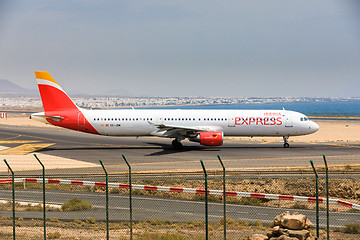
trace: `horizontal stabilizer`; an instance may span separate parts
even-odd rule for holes
[[[48,119],[52,119],[51,120],[60,122],[60,121],[65,118],[58,116],[47,116],[40,113],[41,114],[33,114],[29,117],[32,119],[35,119],[36,121],[36,118]]]

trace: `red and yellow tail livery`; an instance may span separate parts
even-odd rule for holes
[[[31,118],[45,122],[47,122],[53,125],[75,130],[92,133],[98,134],[98,133],[87,120],[84,115],[85,110],[78,107],[48,72],[44,71],[35,71],[35,74],[41,98],[43,104],[44,112],[40,113],[33,114]]]

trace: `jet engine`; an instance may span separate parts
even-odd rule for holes
[[[189,140],[194,142],[198,142],[202,145],[209,146],[221,146],[223,143],[223,132],[219,131],[214,131],[216,132],[198,132],[197,131],[196,136],[192,137],[189,138]]]

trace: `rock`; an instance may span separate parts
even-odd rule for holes
[[[305,227],[303,228],[308,229],[309,229],[313,227],[313,225],[309,219],[307,218],[306,217]]]
[[[276,237],[277,235],[274,234],[273,230],[271,230],[267,231],[267,234],[266,234],[268,238]]]
[[[273,237],[277,237],[281,234],[279,232],[280,226],[276,226],[274,227],[270,230],[267,232],[267,236],[270,238]]]
[[[281,236],[276,239],[279,240],[298,240],[298,239],[294,237],[291,237],[284,235]]]
[[[278,230],[279,234],[280,235],[287,235],[288,237],[288,229],[283,228],[279,228],[279,232]]]
[[[276,216],[274,219],[274,226],[281,226],[281,219],[284,217],[282,216],[289,215],[290,215],[290,212],[289,211],[285,211],[285,212],[281,214]]]
[[[301,230],[305,228],[307,225],[308,229],[312,225],[310,221],[311,220],[308,220],[306,216],[302,214],[295,215],[291,215],[290,214],[282,216],[280,223],[281,223],[281,226],[290,229],[297,230]]]
[[[254,235],[248,238],[248,240],[267,240],[270,239],[266,236],[261,234],[254,234]]]
[[[306,240],[310,235],[310,231],[308,230],[288,230],[289,237],[294,237],[300,240]]]

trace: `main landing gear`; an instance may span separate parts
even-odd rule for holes
[[[182,150],[183,148],[183,146],[180,141],[181,140],[175,139],[172,141],[172,145],[175,150]]]
[[[290,137],[286,136],[283,136],[284,143],[283,147],[284,145],[284,148],[289,148],[290,144],[289,146],[288,139]]]

